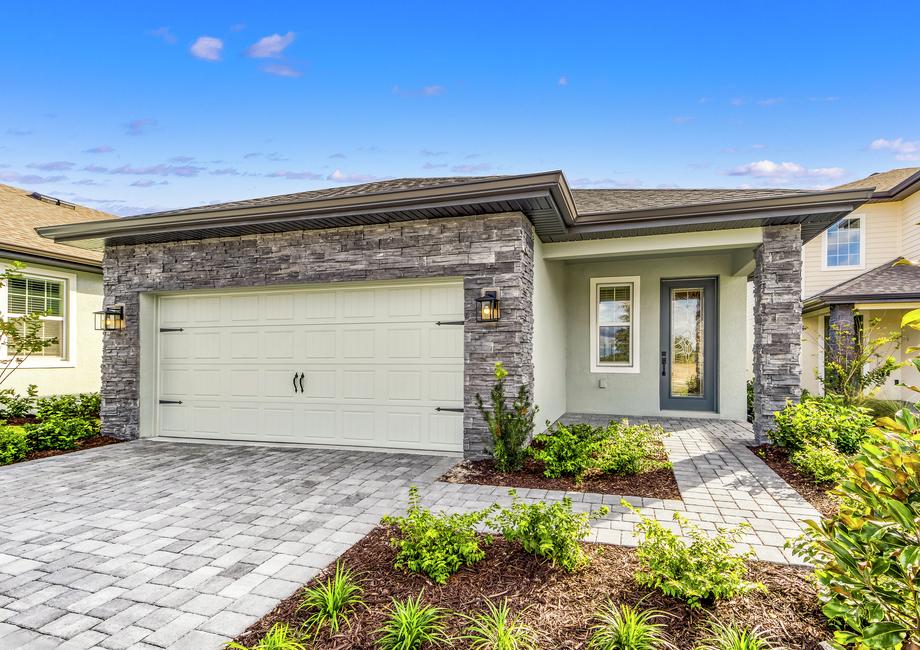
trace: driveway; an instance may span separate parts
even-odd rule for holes
[[[404,505],[408,484],[429,484],[457,460],[444,457],[350,451],[136,441],[0,468],[0,648],[210,648],[219,648],[275,606],[373,528],[381,516]]]

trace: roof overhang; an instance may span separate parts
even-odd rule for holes
[[[920,171],[918,171],[888,190],[874,192],[870,202],[881,202],[900,201],[920,190]]]
[[[88,260],[85,256],[77,255],[71,256],[28,248],[5,243],[0,245],[0,258],[21,261],[21,262],[53,266],[74,270],[101,273],[102,261]]]
[[[874,304],[899,303],[920,301],[920,291],[914,292],[882,294],[842,294],[830,296],[817,296],[803,302],[803,314],[811,313],[837,304]]]

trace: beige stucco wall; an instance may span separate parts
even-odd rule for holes
[[[747,281],[745,277],[732,275],[732,257],[730,253],[582,262],[568,261],[566,268],[566,318],[569,325],[566,335],[567,364],[566,368],[567,410],[573,412],[649,415],[659,415],[659,347],[660,279],[700,276],[718,276],[720,289],[719,304],[719,417],[744,420],[746,411],[745,385]],[[589,369],[590,313],[590,278],[595,277],[640,276],[639,333],[639,373],[591,373]],[[700,417],[713,417],[713,414],[665,412]],[[600,379],[606,379],[607,388],[599,388]]]
[[[564,262],[551,262],[543,259],[543,243],[534,237],[534,297],[533,301],[534,319],[534,401],[540,410],[537,417],[537,431],[543,431],[547,419],[551,422],[559,418],[566,410],[566,328],[567,324],[565,304],[566,276]]]
[[[51,364],[39,358],[31,358],[2,384],[0,388],[13,388],[22,393],[30,383],[37,385],[40,394],[59,394],[85,392],[94,392],[100,390],[102,341],[101,332],[95,330],[93,312],[101,309],[103,298],[102,274],[56,268],[52,266],[29,263],[28,269],[55,275],[70,276],[75,280],[75,292],[71,292],[72,300],[68,307],[70,316],[67,322],[74,335],[70,340],[71,345],[66,359],[53,367],[38,367]],[[1,305],[0,312],[6,312],[6,305]],[[0,264],[5,264],[6,260],[0,260]]]

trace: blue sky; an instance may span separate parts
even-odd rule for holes
[[[501,174],[563,169],[572,185],[587,187],[827,187],[892,167],[920,166],[920,76],[914,26],[920,22],[919,3],[762,2],[394,3],[186,2],[63,2],[15,3],[5,7],[0,59],[3,81],[0,108],[0,181],[124,214],[299,191],[388,177]]]

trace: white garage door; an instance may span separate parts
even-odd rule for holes
[[[159,430],[161,436],[252,441],[265,441],[462,452],[463,360],[463,326],[437,323],[463,321],[463,292],[461,282],[353,285],[287,291],[235,292],[161,296],[159,300]]]

